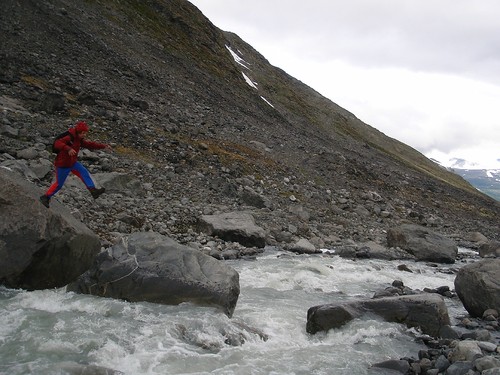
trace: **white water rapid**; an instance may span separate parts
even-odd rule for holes
[[[10,375],[31,374],[44,375],[65,374],[64,368],[71,363],[95,365],[118,370],[128,375],[163,374],[366,374],[370,365],[384,360],[416,355],[424,346],[416,341],[411,331],[401,325],[368,318],[354,321],[340,329],[314,335],[307,334],[305,329],[307,309],[315,305],[364,297],[371,298],[374,292],[385,288],[397,279],[412,289],[434,288],[447,285],[452,289],[455,276],[447,270],[458,265],[433,267],[422,263],[404,262],[414,273],[398,271],[397,267],[402,261],[361,260],[355,261],[333,256],[299,256],[269,249],[255,260],[240,260],[227,262],[240,273],[241,292],[234,316],[230,319],[217,309],[184,304],[177,306],[166,306],[147,303],[133,303],[66,292],[62,289],[27,292],[22,290],[0,289],[0,374]],[[463,309],[454,302],[448,302],[450,318],[464,313]]]

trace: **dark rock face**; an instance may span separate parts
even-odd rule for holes
[[[358,301],[346,304],[331,304],[312,307],[308,310],[306,330],[310,333],[314,333],[340,327],[353,319],[358,318],[367,313],[374,313],[391,322],[403,323],[410,327],[420,327],[424,333],[434,336],[438,336],[439,332],[443,326],[451,324],[450,322],[447,309],[442,297],[434,294],[422,294],[417,295],[382,298],[363,301]]]
[[[456,292],[469,314],[474,317],[482,317],[484,312],[490,308],[500,312],[500,259],[496,258],[494,259],[488,259],[473,263],[463,267],[459,271],[455,280],[455,286]]]
[[[443,263],[454,263],[458,253],[458,249],[456,243],[448,238],[433,231],[425,227],[411,224],[406,224],[396,228],[391,228],[387,233],[387,242],[389,247],[398,247],[406,251],[414,256],[419,260]]]
[[[153,232],[139,232],[131,235],[121,243],[100,254],[93,267],[75,282],[68,285],[68,291],[122,299],[129,301],[145,301],[163,304],[178,304],[182,302],[191,302],[201,305],[213,305],[220,306],[228,316],[232,316],[239,296],[239,276],[236,271],[223,263],[198,251],[179,244],[169,238]]]
[[[43,192],[21,177],[0,167],[0,283],[12,288],[22,288],[30,290],[62,287],[75,279],[89,268],[95,256],[100,250],[100,239],[82,223],[76,220],[67,209],[56,203],[48,209],[38,202],[38,198]]]

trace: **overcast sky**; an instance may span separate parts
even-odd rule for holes
[[[269,60],[271,64],[277,66],[351,112],[366,123],[449,166],[451,158],[461,158],[485,168],[500,168],[500,0],[317,0],[256,0],[245,2],[234,0],[189,0],[196,6],[220,29],[236,33]]]

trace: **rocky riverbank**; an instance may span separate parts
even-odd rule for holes
[[[452,317],[458,323],[452,326],[448,324],[441,325],[438,334],[432,335],[418,334],[415,339],[425,343],[427,350],[422,350],[413,357],[392,359],[375,364],[370,370],[370,375],[382,374],[433,375],[443,374],[448,375],[494,375],[500,373],[500,328],[498,310],[489,308],[482,311],[480,316],[475,318],[470,315]],[[391,287],[377,293],[374,298],[381,295],[412,295],[424,292],[442,295],[444,299],[459,299],[455,291],[450,291],[448,287],[438,288],[434,290],[415,291],[405,287],[401,282],[396,280]],[[468,305],[473,301],[481,300],[484,293],[494,299],[499,297],[498,289],[492,291],[491,287],[478,283],[472,283],[469,288],[474,288],[475,292],[463,294],[460,301]],[[464,279],[469,279],[464,274],[473,274],[470,269],[477,268],[477,264],[483,264],[491,263],[491,260],[478,260],[477,254],[468,266],[464,267],[457,279],[459,284]],[[476,277],[489,277],[476,272]],[[490,301],[485,305],[497,305],[497,303]],[[498,282],[498,276],[491,274]],[[423,320],[428,319],[423,316],[419,316]],[[498,259],[493,262],[498,263]],[[498,269],[494,272],[498,274]]]

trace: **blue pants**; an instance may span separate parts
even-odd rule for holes
[[[95,185],[87,169],[83,165],[77,162],[71,167],[56,167],[56,181],[50,186],[45,195],[50,198],[58,192],[63,186],[70,172],[71,172],[81,179],[82,181],[89,190],[95,189]]]

